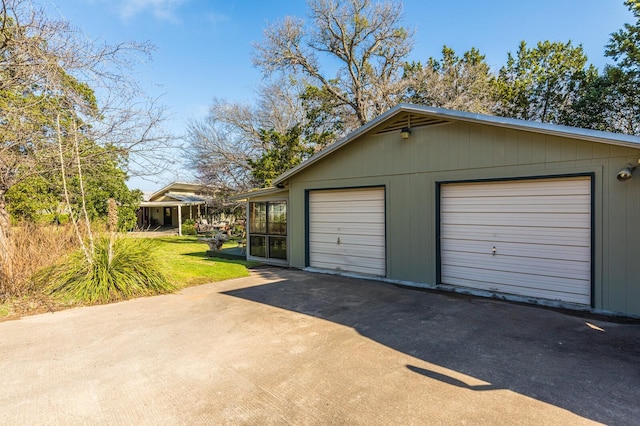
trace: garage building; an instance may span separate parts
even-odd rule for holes
[[[640,170],[634,171],[640,160],[640,137],[405,104],[401,104],[277,178],[273,187],[237,196],[248,202],[247,258],[309,270],[362,276],[383,281],[438,288],[640,317]]]

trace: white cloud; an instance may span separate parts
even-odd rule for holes
[[[228,15],[211,13],[206,16],[208,20],[211,24],[215,25],[227,22],[231,20],[230,16]]]
[[[119,9],[121,17],[126,20],[130,19],[142,13],[150,13],[158,20],[177,22],[178,20],[175,13],[175,9],[185,0],[122,0],[119,4]]]

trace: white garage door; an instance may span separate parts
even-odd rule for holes
[[[368,188],[364,189],[313,191],[309,193],[309,262],[312,267],[380,276],[384,276],[386,271],[385,250],[385,209],[383,188]]]
[[[588,305],[591,301],[591,178],[575,178],[451,184],[441,186],[441,283],[493,291],[556,300]]]

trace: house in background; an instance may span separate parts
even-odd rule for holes
[[[178,228],[178,232],[181,236],[181,226],[183,222],[189,219],[195,220],[208,214],[207,210],[209,198],[203,192],[202,186],[198,184],[182,182],[174,182],[150,195],[149,200],[141,202],[138,212],[138,227],[142,229],[154,229],[159,227],[170,228]]]
[[[401,104],[273,180],[274,187],[236,196],[247,201],[247,259],[317,271],[354,275],[420,287],[438,288],[556,306],[640,316],[640,169],[634,172],[640,160],[640,137],[405,104]]]

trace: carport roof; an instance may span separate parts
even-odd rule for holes
[[[640,149],[640,137],[622,134],[544,123],[445,109],[427,106],[402,103],[379,116],[351,133],[342,139],[329,146],[302,163],[279,176],[272,182],[276,186],[280,185],[292,176],[366,133],[375,130],[376,134],[398,131],[405,127],[419,127],[454,122],[464,122],[489,125],[499,127],[583,140]]]

